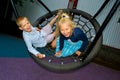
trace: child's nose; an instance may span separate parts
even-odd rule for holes
[[[64,31],[65,34],[67,34],[67,31]]]

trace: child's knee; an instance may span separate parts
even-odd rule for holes
[[[53,43],[51,43],[51,47],[54,48],[56,48],[56,45]]]
[[[52,48],[56,48],[56,39],[52,41],[51,46]]]

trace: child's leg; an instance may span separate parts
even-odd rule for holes
[[[55,49],[56,48],[56,44],[57,38],[53,40],[51,44],[51,47]]]
[[[41,31],[45,32],[47,35],[53,32],[51,27],[50,24],[48,24],[42,28]]]
[[[41,29],[43,30],[47,33],[50,34],[52,31],[52,27],[55,22],[62,12],[62,10],[59,10],[57,15],[44,27]]]
[[[57,19],[58,17],[58,15],[57,15],[49,22],[50,26],[54,26],[53,25]]]
[[[52,42],[54,38],[55,34],[56,33],[51,33],[53,34],[48,34],[45,38],[47,42],[48,43]]]

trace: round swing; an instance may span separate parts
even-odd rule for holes
[[[30,53],[30,55],[36,63],[37,63],[41,66],[51,71],[60,72],[65,72],[75,70],[79,68],[84,66],[90,62],[95,58],[97,54],[99,49],[100,49],[102,42],[102,36],[101,36],[90,53],[83,62],[81,57],[78,57],[73,56],[58,58],[54,56],[55,52],[55,50],[50,47],[49,44],[45,47],[41,48],[38,48],[38,50],[42,53],[46,55],[46,57],[42,59],[37,58],[36,56]],[[98,30],[99,30],[100,26],[98,22],[94,19],[93,19],[91,15],[83,11],[75,9],[63,9],[63,13],[64,12],[71,14],[73,16],[73,20],[76,22],[86,35],[89,41],[89,45],[87,46],[86,51],[89,47],[89,46],[95,37]],[[42,27],[48,23],[56,14],[58,10],[56,10],[49,13],[48,13],[37,19],[36,22],[32,25],[34,26],[38,26]],[[55,30],[55,25],[54,23],[53,30]]]

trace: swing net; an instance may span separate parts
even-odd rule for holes
[[[93,49],[84,61],[82,61],[82,58],[77,56],[78,57],[74,56],[64,57],[58,58],[54,56],[55,52],[55,49],[52,49],[49,45],[49,43],[46,47],[40,48],[38,48],[38,52],[39,51],[44,54],[47,56],[43,59],[40,59],[35,56],[34,55],[30,53],[30,55],[36,63],[37,63],[41,66],[51,71],[62,72],[64,72],[78,69],[78,68],[82,67],[90,62],[96,57],[97,53],[99,50],[102,43],[102,36],[101,36],[95,45]],[[86,35],[89,41],[89,43],[86,49],[86,51],[89,47],[89,46],[95,37],[98,30],[99,30],[100,26],[98,22],[97,23],[96,19],[93,19],[91,15],[83,11],[75,9],[63,9],[62,8],[63,12],[70,13],[68,14],[73,15],[73,21],[75,21],[80,29],[83,30],[83,31]],[[37,19],[35,23],[34,22],[33,26],[38,26],[42,27],[46,25],[56,14],[58,10],[56,10],[49,13],[48,13]],[[54,31],[56,27],[56,24],[54,24],[52,28],[53,30]]]

